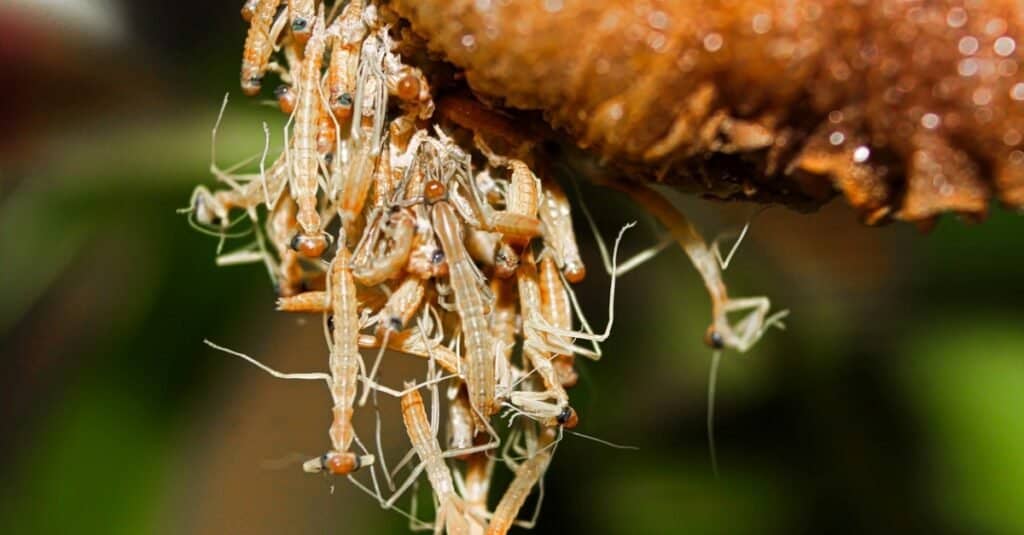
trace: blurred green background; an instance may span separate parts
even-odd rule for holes
[[[196,183],[213,184],[207,171],[209,132],[225,90],[234,97],[221,132],[221,163],[238,160],[262,148],[261,120],[281,124],[277,111],[238,95],[236,67],[245,30],[235,2],[122,3],[111,1],[39,2],[16,0],[0,6],[0,77],[8,97],[0,102],[6,133],[0,142],[0,399],[5,431],[0,434],[0,531],[7,533],[405,533],[405,521],[343,482],[303,474],[296,461],[322,450],[329,416],[327,392],[319,385],[281,381],[201,344],[206,337],[290,370],[324,369],[326,359],[318,323],[273,313],[273,289],[260,265],[218,268],[212,263],[217,241],[192,230],[174,209],[185,206]],[[772,208],[758,218],[726,277],[734,295],[769,295],[777,307],[791,309],[787,332],[773,331],[747,356],[727,355],[720,371],[717,411],[720,479],[712,477],[704,421],[709,353],[700,342],[709,314],[706,293],[682,252],[670,250],[620,281],[617,322],[602,362],[582,364],[582,382],[572,393],[584,433],[640,448],[623,452],[572,436],[563,441],[546,480],[547,495],[536,532],[653,533],[935,532],[1024,533],[1024,220],[999,209],[981,226],[946,218],[927,236],[903,225],[865,229],[840,202],[807,216]],[[591,274],[577,290],[594,323],[603,326],[607,283],[590,236],[579,227]],[[709,236],[740,226],[752,208],[678,199]],[[584,195],[608,237],[624,222],[645,217],[620,196],[584,186]],[[643,224],[626,236],[626,249],[637,251],[655,239]],[[403,360],[394,377],[420,370]]]

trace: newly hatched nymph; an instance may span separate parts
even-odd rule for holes
[[[571,330],[573,326],[573,313],[568,294],[569,290],[563,281],[553,256],[546,251],[541,256],[538,279],[540,292],[541,313],[545,321],[558,329]],[[575,356],[570,352],[555,355],[552,364],[562,385],[567,388],[574,387],[579,377],[574,367]],[[569,342],[562,337],[550,333],[547,337],[557,339],[552,345],[559,346],[568,346]]]
[[[783,327],[781,320],[789,313],[785,309],[769,316],[770,302],[767,297],[732,299],[728,295],[722,274],[720,261],[688,219],[663,197],[647,186],[624,181],[609,184],[625,192],[655,216],[668,230],[679,245],[686,253],[704,281],[712,301],[712,322],[706,331],[705,343],[713,349],[733,349],[742,353],[750,349],[771,326]],[[729,323],[728,314],[749,311],[744,317],[734,324]]]
[[[581,258],[574,231],[569,201],[564,191],[555,180],[544,180],[543,185],[543,199],[539,208],[539,215],[544,227],[543,235],[546,246],[551,249],[559,266],[563,271],[567,280],[572,283],[579,283],[585,278],[586,272],[585,266]]]
[[[439,505],[436,523],[439,529],[443,526],[447,533],[454,535],[468,535],[469,528],[465,515],[465,507],[461,499],[455,492],[455,487],[450,469],[446,465],[440,445],[428,419],[422,398],[417,390],[412,389],[401,398],[403,420],[411,443],[421,461]],[[406,383],[407,390],[414,386],[410,383]]]
[[[249,16],[250,26],[244,46],[240,80],[243,93],[248,96],[255,96],[260,92],[262,85],[262,80],[277,41],[284,27],[284,17],[278,14],[279,0],[260,0]],[[249,12],[243,9],[243,18]]]
[[[431,205],[432,221],[434,229],[448,262],[450,283],[455,296],[455,302],[464,335],[466,372],[466,378],[471,404],[485,418],[497,412],[498,408],[495,397],[495,358],[493,342],[485,315],[486,307],[476,274],[476,269],[462,242],[462,226],[455,211],[447,201],[447,188],[435,179],[426,183],[424,190],[425,200]]]
[[[333,421],[329,433],[333,449],[322,456],[306,462],[303,468],[308,472],[328,471],[337,475],[345,475],[360,468],[367,460],[372,463],[372,458],[360,457],[349,451],[355,434],[352,425],[353,407],[358,385],[357,381],[362,359],[359,350],[359,325],[358,304],[355,285],[349,266],[350,254],[340,240],[338,252],[330,267],[329,285],[327,293],[330,303],[333,328],[331,335],[330,366]]]
[[[486,532],[487,535],[504,535],[516,521],[518,514],[534,486],[540,483],[554,454],[552,444],[554,432],[549,429],[541,432],[536,451],[515,468],[515,477],[506,490],[495,509]],[[523,524],[527,529],[531,528],[536,518]]]
[[[313,24],[313,35],[307,44],[298,82],[298,95],[292,137],[292,148],[287,154],[291,168],[290,184],[292,195],[298,205],[297,219],[302,231],[296,235],[293,242],[293,248],[305,256],[313,258],[320,256],[327,247],[327,238],[322,228],[321,218],[318,209],[318,180],[321,160],[317,147],[317,138],[322,99],[319,90],[320,71],[327,37],[321,12]]]
[[[333,38],[326,78],[327,97],[330,110],[342,125],[351,118],[356,96],[356,85],[359,61],[360,45],[367,31],[362,20],[363,0],[352,0],[345,6],[333,27],[337,29],[337,34]]]
[[[541,379],[545,390],[540,392],[522,391],[510,392],[511,404],[519,411],[549,427],[561,425],[571,429],[577,425],[578,418],[574,409],[570,406],[568,396],[552,363],[553,355],[544,349],[547,345],[541,338],[546,336],[530,325],[543,321],[541,289],[536,265],[532,251],[527,250],[523,256],[523,260],[517,272],[518,291],[520,299],[520,309],[524,322],[523,332],[524,336],[523,353]]]
[[[336,167],[331,180],[332,195],[337,194],[338,213],[347,232],[353,229],[362,212],[374,179],[374,170],[382,152],[382,139],[385,115],[387,111],[387,93],[381,65],[385,51],[379,34],[386,32],[385,27],[364,39],[360,53],[355,107],[350,136],[351,154],[347,161]]]

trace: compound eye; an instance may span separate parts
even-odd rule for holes
[[[352,95],[348,92],[344,92],[337,98],[331,106],[332,111],[337,119],[341,120],[345,120],[351,117],[352,113],[353,99]]]
[[[319,258],[327,248],[327,240],[323,235],[315,236],[309,236],[300,234],[296,234],[290,242],[289,246],[295,251],[307,258]]]
[[[262,76],[251,76],[247,78],[244,78],[241,85],[243,93],[247,96],[255,96],[261,91]]]
[[[519,256],[511,246],[507,243],[503,243],[496,249],[494,258],[495,263],[503,266],[508,269],[515,270],[519,263]]]
[[[283,113],[290,114],[294,111],[295,105],[295,95],[290,86],[283,84],[275,89],[274,94],[278,101],[279,107]]]
[[[713,326],[709,326],[704,338],[704,343],[713,349],[722,349],[724,346],[724,338]]]
[[[401,331],[403,326],[401,319],[397,317],[391,317],[388,323],[388,326],[391,331],[396,332]]]
[[[573,408],[566,406],[559,414],[556,418],[556,420],[559,424],[568,429],[574,429],[578,424],[578,416]]]
[[[296,18],[292,23],[292,30],[295,32],[302,32],[306,30],[308,26],[308,21],[304,18]]]
[[[435,249],[431,256],[431,262],[436,265],[442,263],[445,257],[443,250],[439,249]]]

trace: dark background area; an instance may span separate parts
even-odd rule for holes
[[[319,386],[273,379],[253,367],[202,345],[206,337],[291,371],[323,369],[327,360],[318,323],[273,312],[274,293],[261,266],[215,267],[216,240],[193,231],[175,209],[185,206],[195,184],[209,184],[209,134],[224,92],[232,94],[218,149],[222,163],[240,160],[262,148],[261,120],[280,125],[280,114],[237,90],[237,68],[245,30],[235,2],[16,2],[0,7],[3,138],[0,142],[0,410],[6,431],[0,434],[0,530],[11,533],[159,533],[406,532],[404,520],[346,483],[303,474],[297,461],[322,450],[329,416],[327,393]],[[546,479],[546,497],[536,532],[651,533],[940,532],[1023,533],[1024,408],[1024,220],[999,208],[980,226],[947,217],[927,236],[903,224],[870,230],[839,202],[806,216],[775,207],[758,216],[726,277],[733,295],[769,295],[776,307],[791,309],[786,331],[773,331],[748,355],[726,354],[719,374],[717,433],[721,479],[712,476],[705,429],[706,389],[710,353],[700,342],[710,313],[706,293],[684,254],[673,248],[620,280],[615,328],[600,362],[581,363],[581,384],[571,393],[585,433],[640,449],[626,452],[572,436],[562,442]],[[626,221],[641,220],[624,242],[633,253],[656,240],[643,213],[618,194],[583,184],[583,194],[607,239]],[[604,325],[608,281],[581,218],[577,227],[591,275],[576,290],[594,325]],[[738,228],[755,208],[674,198],[709,236]],[[391,383],[420,368],[395,356],[387,365]]]

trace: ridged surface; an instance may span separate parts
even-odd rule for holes
[[[515,108],[543,110],[545,118],[576,141],[640,179],[664,179],[689,190],[724,197],[748,197],[796,204],[825,200],[835,187],[872,222],[891,216],[919,222],[945,210],[983,216],[990,196],[1016,207],[1024,206],[1024,75],[1019,71],[1022,16],[1011,2],[899,2],[891,0],[700,1],[468,0],[445,1],[397,0],[392,5],[433,48],[463,70],[473,91]]]

